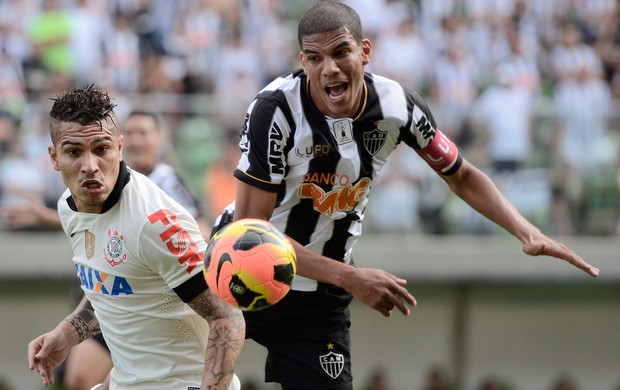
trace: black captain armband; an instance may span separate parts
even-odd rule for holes
[[[208,287],[202,272],[200,272],[189,279],[182,284],[173,289],[182,301],[186,303],[194,299],[203,292],[208,289]]]

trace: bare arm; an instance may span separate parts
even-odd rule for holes
[[[25,205],[12,205],[3,207],[0,212],[7,221],[11,229],[19,229],[35,227],[43,227],[56,230],[62,229],[57,210],[47,207],[38,199],[27,193],[23,192],[21,195],[26,203]]]
[[[395,307],[405,315],[410,315],[410,310],[407,304],[415,306],[416,302],[414,297],[405,289],[406,281],[380,269],[364,268],[357,268],[318,254],[306,248],[291,238],[297,257],[297,274],[322,282],[333,284],[346,290],[362,302],[386,316],[391,315],[391,310]],[[276,194],[261,190],[242,182],[238,182],[234,219],[253,218],[269,220],[275,208]]]
[[[189,306],[209,322],[210,328],[208,343],[206,353],[203,380],[201,386],[202,390],[227,389],[233,378],[237,360],[240,354],[245,338],[245,323],[241,311],[236,309],[222,301],[209,290],[205,291],[189,302]]]
[[[71,347],[100,332],[99,323],[94,314],[94,310],[88,300],[84,297],[73,312],[62,321],[51,331],[38,337],[29,343],[28,348],[28,362],[30,370],[37,370],[42,379],[45,386],[54,384],[54,378],[53,371],[61,362],[65,360]]]
[[[565,261],[593,276],[598,276],[599,270],[586,262],[563,244],[546,236],[536,227],[524,218],[507,200],[487,175],[464,160],[462,166],[454,175],[443,177],[453,192],[481,214],[506,230],[521,241],[524,253],[532,256],[545,255],[555,257]]]

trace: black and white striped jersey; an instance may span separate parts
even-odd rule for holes
[[[277,203],[270,221],[283,232],[306,247],[327,257],[349,263],[353,246],[361,234],[364,212],[372,185],[398,144],[403,143],[414,149],[434,169],[443,175],[450,175],[460,167],[462,160],[455,145],[437,128],[430,110],[418,95],[405,89],[398,82],[366,72],[362,102],[354,118],[330,118],[320,113],[310,98],[307,76],[300,70],[287,76],[276,79],[261,91],[250,105],[246,117],[240,144],[242,156],[234,174],[236,178],[250,185],[277,193]],[[316,281],[297,277],[293,289],[310,291],[316,289]]]

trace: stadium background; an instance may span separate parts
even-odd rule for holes
[[[603,272],[595,281],[564,264],[522,256],[518,243],[479,218],[441,188],[411,154],[399,154],[374,194],[366,228],[369,233],[356,251],[357,264],[386,268],[410,280],[410,288],[421,304],[408,319],[395,316],[387,320],[354,302],[353,308],[354,366],[356,388],[362,388],[375,369],[382,370],[394,390],[421,389],[432,367],[439,367],[450,381],[465,390],[482,388],[487,378],[515,389],[551,389],[561,376],[570,379],[578,389],[617,390],[620,386],[620,275],[618,233],[618,119],[620,34],[617,0],[572,1],[460,0],[412,1],[398,0],[347,1],[359,11],[375,50],[370,70],[397,78],[426,97],[442,129],[458,140],[466,157],[489,170],[511,201],[545,231],[559,236]],[[152,109],[164,117],[170,143],[164,157],[178,168],[211,216],[216,212],[204,187],[211,168],[221,165],[226,144],[235,135],[251,97],[269,80],[297,66],[296,19],[312,1],[290,0],[189,0],[181,2],[162,0],[0,0],[0,109],[16,117],[19,129],[11,147],[0,152],[0,206],[17,201],[6,188],[24,188],[53,205],[62,187],[47,158],[48,137],[46,119],[51,96],[72,85],[96,82],[116,96],[121,119],[132,109]],[[14,389],[36,389],[39,382],[34,373],[27,372],[25,350],[28,340],[51,327],[71,309],[73,280],[65,238],[53,232],[12,232],[5,225],[0,233],[0,330],[0,378]],[[525,59],[535,66],[518,74],[532,100],[529,150],[521,168],[506,174],[492,171],[488,139],[471,128],[468,114],[484,91],[498,84],[503,74],[497,65],[510,58],[510,31],[517,31],[526,48]],[[604,125],[596,152],[587,156],[596,165],[589,171],[571,177],[569,193],[581,188],[578,198],[557,197],[557,164],[561,154],[553,149],[555,129],[561,119],[555,98],[562,81],[558,71],[567,69],[581,62],[609,91],[611,113],[590,109],[598,104],[585,90],[576,92],[575,112],[585,106],[584,118]],[[575,57],[552,54],[560,47],[567,23],[578,27],[585,48]],[[261,379],[262,353],[250,343],[239,367],[242,377]],[[453,48],[469,65],[459,68],[447,56]],[[593,138],[593,129],[583,127],[586,139]],[[566,213],[557,212],[571,200]]]

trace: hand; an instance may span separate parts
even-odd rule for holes
[[[41,227],[60,228],[60,221],[56,210],[47,207],[37,198],[25,192],[20,193],[26,204],[20,205],[5,206],[0,211],[2,215],[7,221],[10,228],[15,230],[34,227]]]
[[[385,316],[389,317],[393,308],[397,307],[400,312],[406,316],[410,314],[410,310],[407,304],[415,307],[417,303],[415,299],[408,291],[405,287],[407,281],[397,277],[383,270],[370,268],[357,268],[351,267],[352,273],[351,277],[347,277],[345,282],[342,287],[363,303],[378,311]]]
[[[54,330],[38,337],[29,343],[28,348],[28,364],[30,370],[36,370],[42,378],[44,387],[54,384],[54,378],[53,371],[67,356],[72,345],[67,337],[60,331]]]
[[[554,257],[565,261],[582,270],[595,278],[599,275],[599,269],[585,262],[581,257],[570,250],[567,246],[540,233],[535,235],[527,240],[523,242],[523,252],[531,256],[537,256],[544,255]]]

